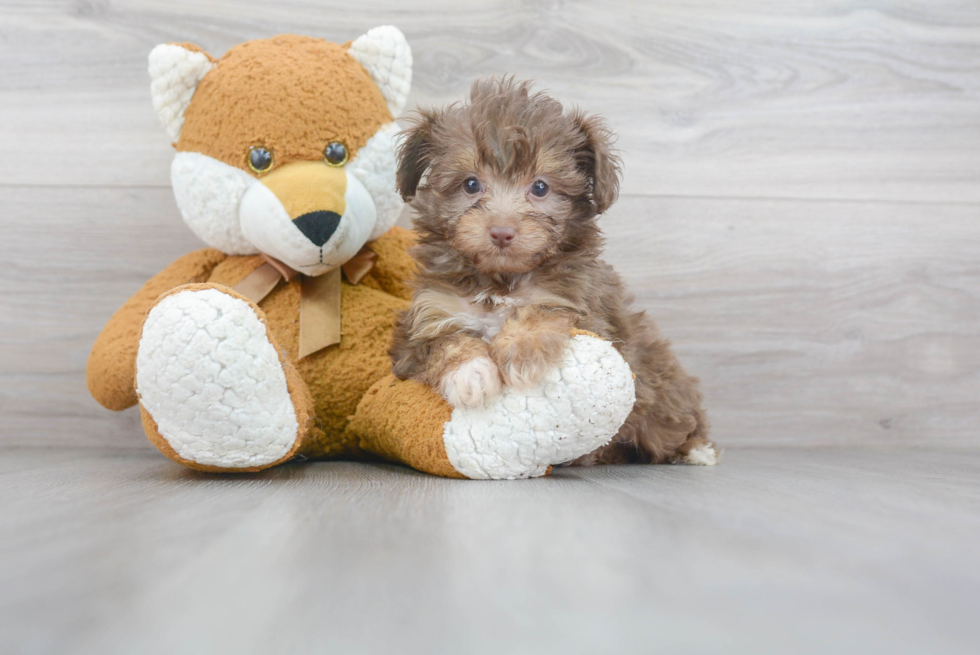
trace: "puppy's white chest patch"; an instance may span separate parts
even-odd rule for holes
[[[498,307],[492,311],[486,312],[479,312],[471,314],[475,323],[474,328],[486,341],[489,341],[499,334],[510,315],[511,311],[509,307]]]
[[[503,326],[517,308],[529,304],[527,300],[517,297],[483,293],[469,299],[466,303],[466,309],[463,313],[465,317],[464,321],[469,329],[479,333],[483,339],[489,342],[501,332]]]
[[[469,329],[480,334],[482,338],[488,342],[499,334],[504,324],[510,318],[516,304],[511,303],[497,302],[499,298],[493,297],[492,309],[483,309],[487,305],[482,302],[476,303],[476,299],[468,304],[466,311],[460,317]]]
[[[416,294],[414,301],[414,317],[412,329],[415,336],[422,338],[431,338],[449,332],[461,330],[476,334],[488,342],[500,333],[504,325],[519,308],[534,304],[535,299],[516,295],[500,296],[488,293],[483,293],[468,297],[459,296],[443,292],[422,290]],[[567,306],[567,302],[555,303],[556,296],[546,295],[545,299],[552,299],[551,306]]]

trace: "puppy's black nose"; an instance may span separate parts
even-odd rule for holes
[[[293,220],[297,228],[313,243],[319,247],[326,243],[334,233],[339,225],[342,216],[332,211],[314,211],[302,215]]]
[[[495,226],[489,227],[489,235],[494,244],[498,247],[503,248],[511,244],[516,236],[516,231],[513,227]]]

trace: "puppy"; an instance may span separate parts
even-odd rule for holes
[[[612,135],[601,119],[576,110],[564,111],[560,103],[542,93],[531,94],[529,82],[495,78],[479,80],[472,86],[469,103],[418,113],[400,148],[397,177],[399,192],[413,206],[419,242],[413,252],[420,268],[413,303],[400,320],[390,352],[396,377],[414,378],[437,389],[452,405],[481,405],[500,392],[502,384],[528,389],[561,361],[574,328],[594,333],[616,345],[636,376],[636,405],[615,438],[606,446],[574,462],[580,464],[685,462],[711,465],[718,459],[710,441],[697,380],[686,373],[650,318],[632,309],[621,278],[600,258],[603,241],[596,219],[617,199],[621,164],[611,148]]]

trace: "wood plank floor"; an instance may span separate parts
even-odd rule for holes
[[[980,633],[976,618],[980,605],[980,454],[975,451],[798,449],[730,449],[718,468],[635,466],[561,470],[550,479],[493,483],[436,479],[400,467],[344,463],[294,464],[251,476],[223,477],[192,472],[149,452],[92,448],[70,450],[4,449],[0,463],[0,652],[9,653],[501,653],[975,653]]]

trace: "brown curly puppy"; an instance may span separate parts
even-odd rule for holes
[[[685,372],[650,318],[632,309],[621,278],[600,257],[603,241],[596,218],[617,199],[621,163],[611,149],[612,135],[601,119],[573,110],[566,113],[560,103],[542,93],[529,94],[529,82],[492,78],[475,82],[468,103],[419,112],[399,152],[398,188],[417,214],[414,220],[420,243],[413,251],[420,269],[413,305],[401,318],[391,352],[396,377],[417,379],[439,390],[452,405],[479,405],[499,392],[502,384],[525,388],[537,384],[550,368],[560,363],[573,328],[590,331],[614,343],[636,375],[636,405],[613,442],[574,463],[669,462],[715,464],[717,452],[706,436],[707,427],[697,380]]]

